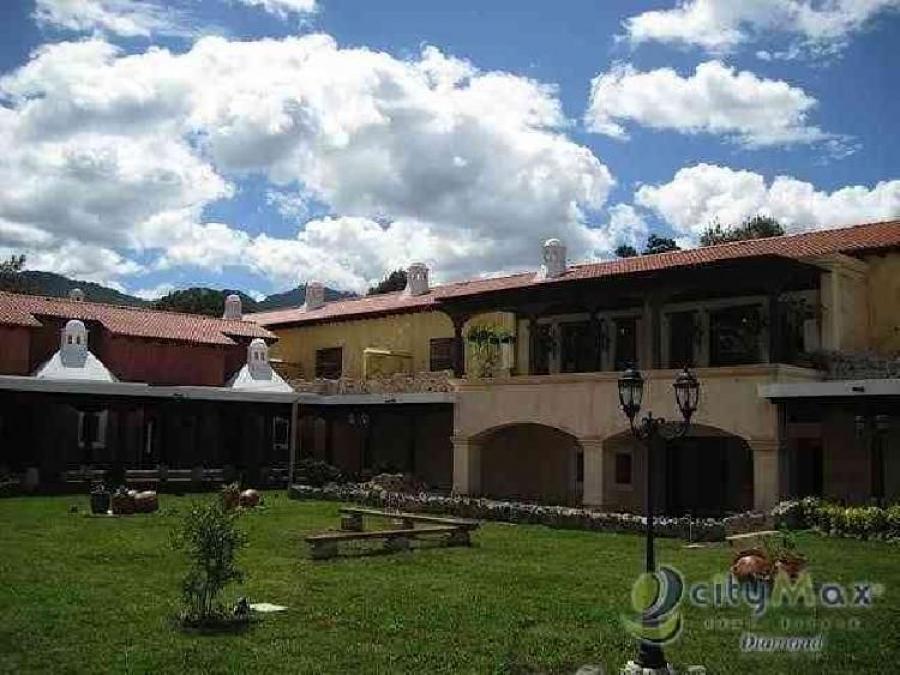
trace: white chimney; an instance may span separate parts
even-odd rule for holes
[[[324,293],[324,287],[322,283],[313,281],[308,283],[307,284],[306,289],[305,302],[303,308],[304,311],[312,311],[320,308],[325,304]]]
[[[69,299],[76,302],[80,302],[84,301],[84,292],[79,288],[74,288],[70,290],[68,295]]]
[[[86,359],[88,350],[87,339],[87,333],[85,325],[82,321],[73,319],[67,322],[61,334],[60,360],[65,367],[83,367]]]
[[[541,267],[536,276],[537,280],[559,277],[567,270],[566,251],[566,247],[559,239],[551,238],[544,242],[542,251],[543,261]]]
[[[223,317],[221,318],[228,320],[242,320],[242,305],[240,297],[236,294],[231,294],[226,297],[225,301]]]
[[[247,357],[250,374],[253,379],[268,379],[270,376],[270,368],[268,358],[268,347],[264,340],[260,338],[255,338],[249,343]]]
[[[429,272],[428,268],[423,262],[411,263],[407,270],[407,282],[404,295],[416,296],[425,294],[429,292]]]

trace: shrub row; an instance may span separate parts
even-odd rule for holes
[[[835,536],[882,539],[900,539],[900,503],[884,508],[876,506],[845,506],[809,497],[799,500],[781,502],[773,511],[776,526],[792,529],[813,528],[823,533]]]
[[[462,496],[447,496],[428,493],[410,494],[391,492],[360,484],[330,485],[319,487],[297,485],[290,487],[289,496],[295,499],[313,499],[351,502],[378,508],[395,508],[403,511],[452,515],[465,518],[523,524],[539,524],[555,528],[625,533],[641,533],[645,527],[645,519],[641,516],[628,513],[610,513],[590,509],[495,500]],[[722,541],[725,536],[724,520],[710,519],[676,518],[657,516],[655,524],[655,534],[661,537],[680,538],[692,541]]]

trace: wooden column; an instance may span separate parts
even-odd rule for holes
[[[658,369],[662,367],[661,350],[661,314],[662,298],[656,293],[651,293],[645,301],[643,315],[643,348],[639,350],[639,361],[641,354],[646,354],[648,361],[646,367],[650,369]]]
[[[290,421],[289,426],[289,464],[287,485],[288,489],[292,485],[294,478],[297,453],[300,442],[300,432],[299,403],[295,400],[291,405]]]
[[[453,369],[454,377],[459,378],[465,376],[465,353],[463,335],[463,329],[465,324],[469,317],[465,315],[452,315],[451,319],[453,323],[454,330],[453,355]]]
[[[598,311],[596,307],[589,308],[590,334],[594,350],[592,368],[594,372],[599,372],[603,370],[603,356],[602,333],[603,326],[599,318]]]
[[[537,368],[537,364],[536,360],[538,347],[538,330],[537,315],[529,313],[528,318],[529,335],[528,350],[528,374],[531,375],[535,374]]]
[[[768,295],[769,353],[768,361],[771,363],[777,363],[783,358],[783,343],[779,297],[780,294],[778,290],[771,290]]]

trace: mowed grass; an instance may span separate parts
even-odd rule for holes
[[[289,606],[287,613],[267,615],[245,633],[213,636],[182,633],[173,626],[185,560],[169,546],[169,533],[192,497],[163,496],[160,514],[107,519],[86,517],[87,497],[0,499],[0,670],[11,672],[357,672],[365,673],[450,672],[572,672],[585,663],[603,663],[613,674],[633,653],[633,643],[621,626],[620,615],[630,610],[630,587],[643,562],[641,537],[554,530],[542,527],[487,524],[476,534],[473,548],[432,548],[397,554],[309,561],[302,535],[338,524],[338,504],[292,501],[275,492],[266,494],[266,508],[240,519],[250,542],[241,559],[250,576],[242,587],[228,593]],[[869,610],[772,611],[752,629],[767,634],[826,634],[823,656],[741,654],[738,643],[750,615],[748,608],[714,611],[685,606],[685,633],[666,653],[677,667],[703,663],[710,673],[889,673],[900,656],[900,548],[888,544],[831,539],[803,533],[799,539],[817,581],[877,581],[885,586],[884,596]],[[659,541],[659,559],[680,569],[691,583],[725,571],[731,559],[723,546],[687,550],[682,541]],[[788,631],[781,624],[788,619],[807,623]]]

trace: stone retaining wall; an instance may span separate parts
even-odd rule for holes
[[[329,485],[319,488],[302,485],[290,486],[289,497],[296,499],[309,499],[351,502],[378,508],[392,508],[404,511],[450,515],[473,519],[524,524],[539,524],[554,528],[625,533],[644,533],[645,517],[629,513],[612,513],[583,508],[545,505],[456,496],[447,496],[424,493],[415,495],[389,492],[365,486],[348,484],[344,485]],[[724,541],[729,519],[696,519],[685,517],[676,518],[660,516],[655,520],[655,532],[659,537],[679,538],[691,541]]]

